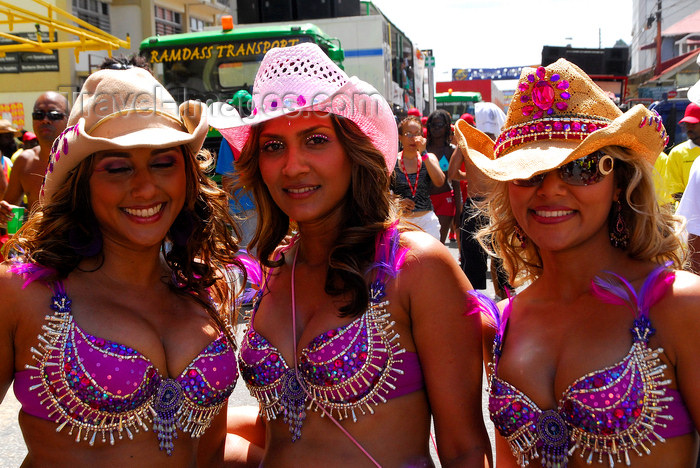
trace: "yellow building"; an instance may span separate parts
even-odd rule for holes
[[[36,23],[30,22],[9,24],[7,12],[16,8],[29,11],[46,20],[50,16],[61,21],[69,27],[76,24],[52,13],[50,7],[58,8],[121,40],[130,39],[130,49],[120,48],[112,52],[113,55],[129,55],[137,52],[140,43],[145,37],[200,30],[219,23],[220,16],[231,13],[230,0],[0,0],[0,33],[8,33],[36,41]],[[42,93],[49,90],[62,92],[72,104],[74,93],[78,92],[88,74],[95,70],[108,55],[108,50],[90,50],[79,52],[73,47],[59,47],[51,54],[36,52],[8,53],[0,59],[0,118],[11,120],[19,127],[31,130],[32,124],[30,115],[36,98]],[[77,36],[59,30],[54,38],[49,39],[49,27],[40,24],[39,28],[44,42],[79,43]],[[17,42],[0,35],[0,46]]]

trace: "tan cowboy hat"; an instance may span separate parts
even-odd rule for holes
[[[11,122],[9,120],[5,119],[0,119],[0,134],[11,133],[16,137],[19,133],[19,129],[13,126]]]
[[[208,130],[206,105],[196,101],[188,101],[178,106],[174,99],[160,83],[147,71],[141,68],[134,67],[124,70],[100,70],[89,76],[75,101],[65,129],[54,142],[40,196],[41,204],[47,203],[67,178],[69,173],[84,159],[97,152],[107,150],[126,150],[140,147],[161,148],[185,145],[195,154],[200,150]]]
[[[668,140],[660,116],[639,104],[623,114],[609,98],[580,68],[564,59],[560,59],[548,67],[524,68],[509,108],[504,128],[495,142],[486,135],[462,120],[457,122],[456,129],[460,148],[486,176],[499,181],[530,178],[537,174],[549,171],[607,146],[617,146],[653,164]]]

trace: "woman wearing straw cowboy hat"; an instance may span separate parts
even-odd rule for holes
[[[249,261],[249,277],[258,282],[254,309],[240,349],[238,366],[252,394],[258,398],[267,430],[263,463],[265,467],[298,466],[432,466],[428,447],[431,413],[434,418],[439,456],[445,466],[484,466],[489,444],[480,413],[481,378],[479,318],[465,316],[465,291],[471,287],[444,246],[429,235],[406,228],[389,193],[389,178],[397,156],[397,130],[388,104],[371,86],[355,77],[349,78],[315,45],[307,44],[269,51],[263,59],[253,87],[254,112],[244,120],[226,106],[209,109],[221,119],[212,122],[240,155],[236,162],[241,184],[250,188],[256,200],[260,220],[252,244],[257,250],[262,268]],[[288,247],[277,248],[290,230],[292,219],[297,231]]]
[[[506,126],[495,142],[461,121],[457,125],[462,151],[498,185],[485,206],[492,222],[480,234],[485,246],[503,258],[512,283],[531,283],[514,298],[496,306],[483,297],[479,298],[494,327],[485,327],[485,349],[492,347],[488,409],[497,429],[497,467],[534,465],[551,467],[624,464],[645,467],[694,467],[697,454],[697,425],[700,420],[700,366],[696,365],[700,347],[699,312],[700,278],[680,270],[684,259],[678,219],[657,206],[651,168],[667,137],[659,116],[638,105],[623,115],[610,100],[578,67],[562,59],[547,67],[524,70],[508,113]]]
[[[229,325],[233,294],[222,271],[235,262],[236,244],[229,235],[226,195],[207,180],[197,157],[207,131],[206,109],[201,103],[187,102],[178,109],[171,97],[145,69],[133,68],[125,70],[101,70],[88,77],[69,117],[67,129],[55,140],[41,193],[40,206],[6,247],[17,255],[13,263],[0,265],[2,395],[14,379],[14,391],[22,406],[19,421],[29,451],[23,467],[130,466],[171,467],[217,466],[222,464],[226,434],[226,402],[237,380],[235,349]]]

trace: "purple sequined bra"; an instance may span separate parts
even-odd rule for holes
[[[694,431],[694,426],[678,391],[667,387],[670,381],[664,378],[665,365],[658,359],[662,349],[651,350],[647,341],[655,332],[648,319],[649,309],[670,289],[675,277],[675,273],[663,266],[653,271],[646,280],[638,296],[631,284],[619,276],[611,274],[610,281],[597,276],[593,281],[592,290],[595,296],[606,302],[630,307],[636,315],[631,331],[633,343],[627,355],[618,363],[598,371],[589,373],[573,382],[563,394],[556,409],[541,410],[528,396],[497,376],[498,361],[501,354],[505,331],[512,304],[507,304],[502,314],[489,298],[479,293],[473,293],[480,303],[480,308],[487,318],[493,320],[497,329],[489,392],[489,412],[497,430],[507,441],[519,465],[525,467],[531,460],[540,458],[544,467],[566,467],[570,456],[577,451],[591,463],[595,458],[600,463],[607,460],[610,466],[623,461],[629,466],[631,450],[639,455],[651,453],[650,447],[669,438],[684,435]]]
[[[265,286],[259,289],[248,329],[244,335],[239,351],[239,363],[241,374],[251,393],[261,403],[261,413],[268,421],[281,417],[289,424],[293,441],[299,439],[306,409],[321,408],[340,420],[350,418],[355,422],[359,414],[374,413],[373,406],[425,388],[417,353],[405,351],[400,345],[387,309],[388,301],[383,301],[385,282],[397,273],[406,253],[399,245],[399,233],[394,229],[389,229],[377,244],[378,259],[373,266],[379,271],[370,287],[370,304],[365,312],[347,325],[331,330],[316,337],[302,350],[298,362],[298,378],[293,365],[288,364],[277,349],[254,329],[254,319]],[[255,272],[255,266],[246,262],[249,277],[264,280],[260,271]]]
[[[135,349],[89,334],[76,324],[71,313],[71,303],[61,282],[56,283],[51,304],[52,314],[47,316],[37,348],[31,348],[37,363],[15,374],[14,391],[23,411],[30,415],[57,423],[57,432],[66,427],[76,441],[88,441],[91,446],[97,441],[115,443],[115,439],[132,438],[135,432],[153,430],[158,437],[160,449],[171,455],[177,430],[198,438],[210,425],[212,420],[226,403],[235,386],[238,375],[234,348],[223,333],[202,350],[176,378],[161,377],[153,363]]]

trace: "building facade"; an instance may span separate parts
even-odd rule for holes
[[[120,39],[130,38],[130,49],[117,49],[112,55],[129,55],[137,52],[140,42],[145,38],[153,35],[197,31],[219,23],[221,15],[232,14],[232,0],[46,0],[52,5],[73,15],[95,27]],[[78,52],[73,47],[60,48],[50,58],[44,54],[8,53],[6,57],[0,59],[0,118],[7,118],[22,128],[31,129],[32,125],[30,116],[34,102],[41,93],[50,90],[61,92],[73,103],[73,93],[77,93],[88,75],[97,68],[108,55],[106,50],[94,50]],[[49,19],[48,8],[30,0],[8,0],[22,10],[28,10],[42,18]],[[11,32],[6,24],[0,25],[0,31],[36,36],[36,31],[34,23],[15,24]],[[76,41],[76,37],[59,31],[54,40],[60,42]],[[26,62],[29,58],[44,63],[43,67],[18,66],[14,64]],[[48,40],[48,27],[41,25],[40,30],[43,36]]]

